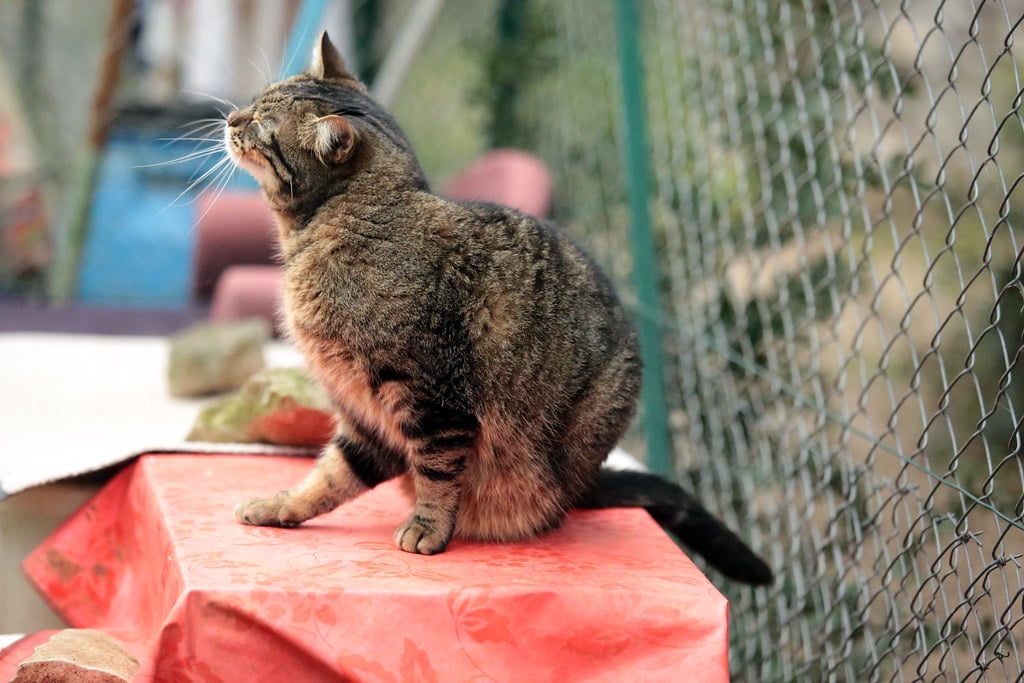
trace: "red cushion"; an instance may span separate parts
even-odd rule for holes
[[[238,264],[271,264],[276,252],[276,229],[272,215],[263,198],[258,192],[236,192],[202,194],[197,200],[196,214],[198,218],[196,231],[194,290],[196,296],[203,298],[210,296],[222,272],[230,266]]]
[[[272,265],[237,265],[226,268],[218,280],[213,294],[210,313],[211,320],[221,322],[253,317],[262,317],[268,321],[272,328],[280,332],[279,314],[283,273],[280,266]]]
[[[468,166],[446,187],[444,194],[452,199],[465,201],[472,200],[486,201],[506,205],[539,218],[546,217],[550,206],[552,186],[551,176],[546,166],[539,158],[524,152],[508,149],[500,149],[489,152]]]

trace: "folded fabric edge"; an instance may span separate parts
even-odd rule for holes
[[[0,478],[0,501],[26,490],[36,487],[60,482],[101,471],[108,468],[124,464],[140,456],[153,453],[194,453],[285,456],[311,457],[319,453],[318,449],[301,446],[286,446],[252,443],[214,442],[189,441],[165,446],[150,447],[132,451],[122,456],[92,463],[72,471],[25,476],[21,477],[9,474]]]

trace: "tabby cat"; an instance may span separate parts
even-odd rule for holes
[[[605,470],[601,464],[631,422],[642,376],[635,331],[609,283],[591,259],[554,227],[509,208],[483,203],[449,201],[432,193],[407,139],[389,114],[373,101],[324,33],[319,39],[309,71],[270,86],[249,107],[229,113],[224,139],[230,159],[257,179],[276,220],[285,267],[284,314],[290,335],[337,407],[337,431],[310,473],[300,485],[269,498],[255,498],[237,505],[235,517],[246,524],[288,527],[325,513],[386,480],[401,476],[415,509],[393,536],[400,549],[425,555],[442,552],[454,536],[495,542],[525,539],[556,528],[572,507],[643,506],[667,530],[730,578],[760,586],[773,580],[769,567],[683,489],[651,474]]]

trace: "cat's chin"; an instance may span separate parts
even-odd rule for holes
[[[228,156],[235,165],[251,175],[259,184],[268,196],[272,194],[271,188],[276,188],[278,180],[266,160],[256,149],[240,150],[231,142],[229,133],[225,141],[224,147]]]
[[[269,195],[276,191],[277,179],[267,163],[254,149],[248,152],[234,156],[235,163],[243,170],[250,174],[259,184],[264,191]]]
[[[258,183],[268,205],[272,210],[279,211],[286,209],[290,199],[280,186],[276,176],[266,166],[264,161],[262,165],[252,161],[244,156],[231,155],[237,166],[251,175]]]

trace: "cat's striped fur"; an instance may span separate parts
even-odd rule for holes
[[[350,73],[324,33],[309,72],[272,85],[249,106],[228,116],[225,143],[232,158],[257,178],[276,217],[285,268],[284,312],[290,335],[336,403],[338,430],[305,482],[272,498],[247,500],[236,508],[237,519],[248,524],[291,526],[328,511],[381,482],[402,475],[416,507],[395,533],[396,543],[406,551],[428,554],[443,551],[453,536],[498,541],[528,538],[556,527],[572,506],[643,505],[664,525],[729,576],[755,584],[770,582],[771,572],[763,562],[679,487],[647,474],[612,474],[599,468],[632,419],[641,376],[635,331],[606,278],[586,255],[554,227],[510,209],[488,204],[451,202],[431,193],[405,135]]]

